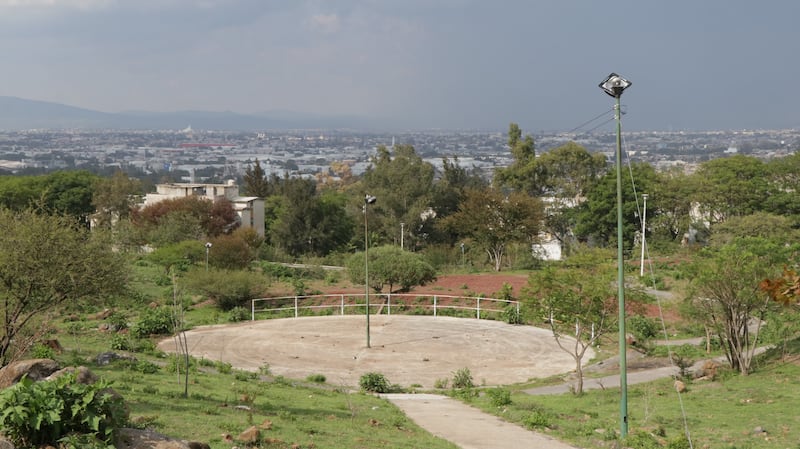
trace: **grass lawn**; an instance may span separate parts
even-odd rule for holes
[[[154,355],[136,354],[137,362],[119,360],[105,366],[97,366],[92,359],[99,352],[109,350],[107,339],[88,330],[84,336],[64,336],[65,353],[57,358],[65,365],[85,365],[102,378],[112,382],[112,387],[123,396],[130,411],[130,419],[135,427],[147,427],[172,437],[205,442],[215,449],[231,447],[233,443],[225,440],[228,435],[235,438],[251,425],[269,427],[261,430],[261,447],[278,448],[414,448],[453,449],[455,446],[424,431],[407,418],[390,402],[368,394],[349,391],[330,384],[270,376],[266,367],[259,374],[231,369],[230,365],[195,359],[189,377],[188,398],[184,397],[184,387],[174,369],[175,358]]]
[[[794,411],[800,409],[800,389],[795,388],[800,380],[800,366],[795,362],[774,362],[745,377],[726,371],[716,381],[696,381],[688,385],[688,389],[681,397],[686,413],[686,421],[695,448],[797,448],[800,440],[800,416]],[[474,405],[511,421],[520,423],[585,448],[612,447],[619,431],[619,388],[609,388],[605,390],[589,391],[578,397],[569,394],[549,396],[533,396],[519,392],[511,393],[511,404],[503,406],[492,405],[489,394],[472,400]],[[652,383],[628,387],[629,436],[641,442],[630,446],[646,448],[654,447],[688,448],[684,435],[684,422],[681,412],[681,403],[670,379]],[[766,433],[753,432],[758,427],[765,429]],[[652,446],[640,440],[652,441]]]

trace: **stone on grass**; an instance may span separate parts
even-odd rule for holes
[[[0,389],[6,388],[18,382],[25,374],[30,379],[36,381],[42,380],[58,370],[59,366],[57,362],[51,359],[30,359],[13,362],[0,369]]]

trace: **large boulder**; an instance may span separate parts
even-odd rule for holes
[[[59,366],[57,362],[51,359],[30,359],[13,362],[0,369],[0,389],[6,388],[18,382],[25,374],[30,380],[38,381],[46,378],[58,370]]]
[[[209,445],[204,443],[174,439],[149,430],[143,430],[126,428],[118,429],[115,439],[115,447],[118,449],[210,449]]]
[[[94,384],[99,378],[90,370],[84,366],[77,367],[66,367],[55,372],[43,380],[52,381],[65,375],[74,373],[77,382],[81,384],[90,385]]]

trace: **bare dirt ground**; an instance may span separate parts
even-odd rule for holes
[[[224,361],[238,368],[252,371],[268,364],[273,374],[299,379],[315,374],[325,375],[328,383],[357,387],[360,376],[369,372],[381,372],[392,383],[407,387],[414,385],[431,388],[438,379],[451,379],[455,370],[468,367],[476,384],[496,385],[521,382],[571,371],[575,367],[572,358],[557,346],[550,331],[529,326],[514,326],[496,321],[460,318],[423,316],[374,315],[370,317],[371,348],[366,348],[366,320],[364,316],[342,316],[311,317],[266,320],[229,325],[200,327],[187,332],[188,345],[192,356]],[[160,342],[159,347],[166,351],[175,351],[175,343],[170,339]],[[587,354],[585,360],[591,359],[593,354]]]

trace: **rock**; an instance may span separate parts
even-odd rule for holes
[[[113,361],[118,360],[125,360],[136,361],[137,359],[131,356],[118,354],[114,352],[106,352],[98,354],[95,360],[98,365],[103,366],[107,365]]]
[[[59,366],[57,362],[51,359],[30,359],[11,363],[0,369],[0,389],[9,387],[17,382],[25,375],[30,379],[36,381],[42,380],[58,370]]]
[[[686,387],[685,383],[679,380],[676,380],[674,384],[675,388],[678,393],[682,393],[686,391],[687,388]]]
[[[107,308],[102,311],[88,316],[89,321],[90,320],[104,320],[108,318],[108,317],[112,315],[113,311]]]
[[[67,367],[53,373],[44,380],[51,381],[67,374],[75,373],[77,382],[81,384],[90,385],[95,383],[99,378],[85,366],[80,366],[78,367]]]
[[[272,426],[272,422],[268,419],[266,419],[259,427],[262,429],[267,430],[271,430]]]
[[[15,449],[15,447],[11,441],[2,436],[0,436],[0,449]]]
[[[701,368],[694,373],[696,378],[706,378],[713,381],[716,378],[719,367],[719,363],[713,360],[708,360],[703,363]]]
[[[47,347],[56,352],[54,353],[60,354],[63,352],[63,348],[58,339],[46,339],[41,342],[43,346]]]
[[[760,426],[758,426],[753,429],[753,434],[757,436],[759,436],[767,433],[767,432],[764,427]]]
[[[260,430],[255,426],[251,426],[251,427],[242,432],[235,440],[248,444],[253,444],[257,443],[260,437]]]
[[[210,445],[203,443],[174,439],[150,430],[143,430],[126,428],[118,429],[115,441],[115,447],[118,449],[210,449]]]

